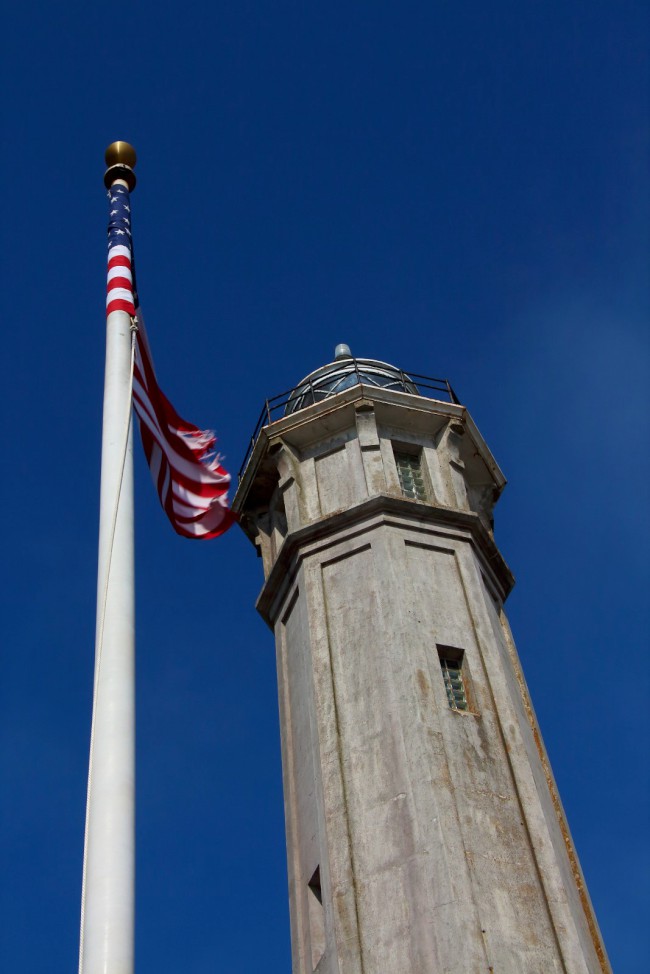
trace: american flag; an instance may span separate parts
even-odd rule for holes
[[[237,519],[228,506],[227,494],[231,478],[220,464],[219,457],[214,453],[215,437],[211,431],[201,430],[181,418],[158,386],[150,350],[138,303],[132,247],[129,192],[125,186],[114,185],[109,191],[107,315],[116,310],[126,311],[137,323],[133,388],[133,403],[137,415],[145,453],[162,506],[175,530],[184,537],[206,539],[221,536]]]

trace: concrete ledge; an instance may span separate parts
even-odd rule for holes
[[[470,543],[481,561],[498,584],[504,601],[514,586],[514,577],[485,526],[476,514],[384,494],[380,494],[352,507],[320,519],[292,533],[285,539],[274,565],[256,602],[256,608],[272,629],[277,611],[303,560],[356,536],[361,535],[382,525],[388,526],[392,523],[403,528],[405,520],[413,530]]]

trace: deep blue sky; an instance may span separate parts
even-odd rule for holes
[[[227,465],[236,471],[262,402],[330,359],[335,342],[411,370],[449,377],[510,480],[496,513],[496,539],[519,582],[506,606],[614,971],[638,974],[648,957],[648,702],[650,695],[648,657],[648,132],[647,11],[643,2],[345,3],[134,3],[125,8],[66,1],[14,4],[3,20],[3,233],[5,474],[2,480],[5,566],[0,714],[2,745],[0,965],[6,971],[66,973],[76,969],[84,809],[92,683],[103,353],[106,209],[102,183],[104,147],[122,137],[137,147],[139,184],[133,199],[140,291],[162,385],[186,418],[217,429]],[[137,964],[140,972],[290,971],[281,779],[273,639],[252,607],[263,577],[253,549],[237,529],[215,543],[184,542],[167,527],[139,451],[136,462],[138,655],[138,808]]]

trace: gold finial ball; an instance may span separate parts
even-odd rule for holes
[[[135,167],[137,157],[135,150],[128,142],[122,141],[115,141],[106,149],[105,156],[106,165],[109,167],[116,165],[123,165],[127,166],[131,169]]]
[[[116,141],[109,146],[105,153],[105,160],[108,167],[104,176],[104,184],[108,190],[118,180],[125,181],[130,191],[134,190],[136,183],[136,177],[134,171],[134,167],[136,163],[136,153],[134,149],[129,143],[122,141]]]

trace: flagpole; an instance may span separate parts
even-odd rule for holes
[[[127,311],[113,310],[107,318],[102,446],[94,692],[87,797],[79,961],[79,974],[133,974],[134,942],[135,706],[133,470],[131,406],[133,359],[132,317]],[[135,152],[127,143],[117,142],[107,149],[105,183],[109,191],[121,185],[133,190],[135,183]]]

